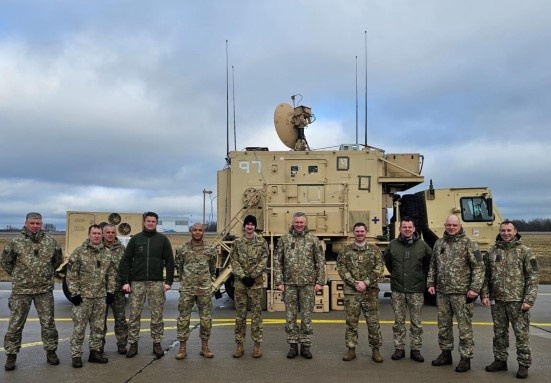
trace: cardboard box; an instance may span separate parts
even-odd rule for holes
[[[285,305],[283,299],[283,292],[282,292],[278,290],[267,290],[267,308],[269,312],[278,312],[285,311]]]
[[[331,310],[336,311],[343,311],[344,309],[344,296],[341,297],[336,295],[331,295]]]
[[[326,272],[326,278],[328,281],[341,280],[342,280],[337,270],[337,262],[335,261],[327,261],[325,266]]]
[[[315,304],[321,304],[326,301],[329,302],[330,297],[329,292],[329,286],[327,285],[325,285],[321,291],[316,291],[315,294]]]
[[[320,303],[316,303],[314,306],[313,312],[329,312],[330,310],[329,299],[326,299],[326,300]]]
[[[345,297],[344,296],[344,281],[331,281],[330,286],[330,292],[331,296]]]

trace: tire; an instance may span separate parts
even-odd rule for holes
[[[225,290],[229,298],[234,299],[234,293],[235,289],[234,284],[234,280],[235,278],[233,274],[224,282],[224,284]]]

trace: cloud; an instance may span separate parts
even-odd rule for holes
[[[40,210],[49,221],[63,226],[66,210],[161,211],[171,215],[202,215],[203,189],[216,190],[216,171],[225,167],[226,147],[266,146],[273,150],[288,150],[279,140],[273,126],[273,111],[280,102],[291,103],[291,95],[302,94],[302,104],[312,107],[317,120],[305,130],[311,148],[326,148],[356,141],[356,101],[360,144],[364,142],[364,76],[367,69],[368,121],[368,144],[393,152],[419,152],[425,156],[424,177],[433,178],[437,187],[488,185],[504,215],[510,218],[550,217],[547,175],[551,170],[544,156],[551,140],[551,104],[550,87],[551,3],[542,0],[521,3],[515,1],[465,2],[352,1],[342,2],[303,0],[271,3],[243,1],[164,2],[102,1],[80,4],[23,0],[5,2],[0,20],[0,124],[3,138],[0,142],[0,226],[20,224],[27,211]],[[234,107],[237,137],[233,136]]]

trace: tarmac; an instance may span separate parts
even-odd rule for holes
[[[361,321],[356,359],[347,363],[341,359],[345,351],[344,332],[344,311],[314,314],[313,359],[309,360],[300,357],[290,360],[286,358],[288,347],[284,330],[284,312],[263,312],[264,328],[263,357],[257,360],[252,357],[252,341],[248,330],[244,357],[236,359],[231,356],[235,348],[233,328],[234,322],[234,302],[224,294],[222,298],[213,300],[213,328],[209,346],[215,357],[207,360],[199,355],[200,346],[198,314],[194,312],[192,318],[192,335],[188,343],[188,357],[180,361],[174,359],[179,345],[176,339],[176,326],[178,293],[176,284],[168,293],[164,310],[165,332],[163,347],[166,351],[164,358],[156,359],[152,353],[152,344],[149,332],[149,313],[146,305],[142,318],[142,329],[138,355],[131,359],[117,354],[112,317],[108,323],[109,330],[106,337],[105,356],[109,358],[109,363],[104,365],[87,363],[88,345],[86,339],[83,348],[83,368],[77,369],[71,367],[69,340],[72,332],[71,305],[65,298],[58,284],[54,293],[56,304],[56,323],[59,333],[58,355],[61,361],[59,366],[48,366],[42,345],[36,311],[32,307],[23,334],[23,346],[18,356],[16,370],[7,372],[2,368],[6,357],[0,356],[0,383],[51,382],[203,382],[279,382],[378,382],[423,383],[472,382],[514,382],[517,368],[514,337],[510,329],[509,371],[489,373],[483,368],[493,361],[492,348],[493,333],[490,310],[476,302],[473,323],[475,342],[475,356],[471,363],[471,370],[465,373],[454,372],[459,359],[457,348],[458,335],[455,327],[456,348],[453,352],[454,365],[438,367],[431,366],[431,360],[436,358],[440,352],[437,342],[436,307],[425,305],[424,310],[424,341],[422,352],[426,362],[419,363],[409,359],[409,348],[406,348],[406,358],[394,362],[390,357],[394,350],[392,335],[393,314],[389,299],[382,294],[388,290],[388,284],[381,284],[380,304],[384,362],[380,364],[373,362],[367,340],[367,326]],[[540,286],[536,304],[531,312],[531,342],[533,363],[529,371],[529,382],[551,382],[551,366],[549,354],[551,350],[551,285]],[[9,283],[0,283],[0,335],[5,333],[9,318],[7,300],[11,292]]]

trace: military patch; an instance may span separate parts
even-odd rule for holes
[[[482,262],[483,261],[482,258],[481,252],[478,250],[477,249],[474,253],[474,255],[475,257],[478,262]]]
[[[502,256],[501,258],[501,253],[499,253],[495,255],[495,262],[501,262]]]
[[[530,264],[532,268],[534,271],[538,271],[538,264],[536,259],[530,259]]]

